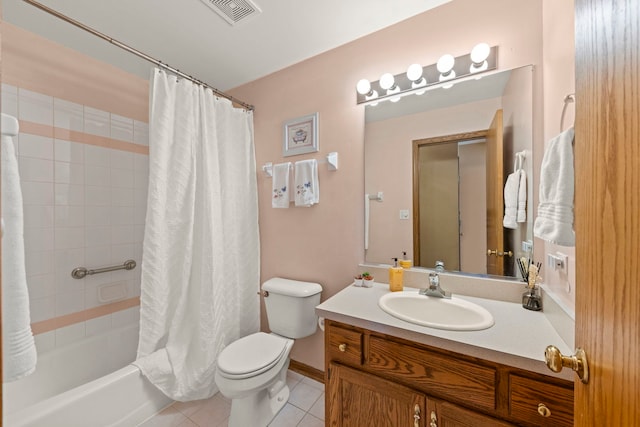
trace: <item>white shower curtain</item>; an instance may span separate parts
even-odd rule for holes
[[[217,391],[214,380],[217,356],[224,346],[244,335],[257,331],[259,327],[259,247],[257,192],[252,113],[234,108],[228,100],[217,98],[212,92],[185,79],[178,79],[164,71],[155,69],[151,81],[149,192],[143,248],[140,335],[136,364],[147,378],[173,400],[186,401],[207,398]]]

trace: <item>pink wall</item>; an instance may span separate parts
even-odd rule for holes
[[[574,0],[565,1],[543,0],[543,67],[544,89],[544,141],[548,141],[559,133],[563,100],[566,95],[575,92]],[[575,313],[575,270],[576,266],[575,247],[562,247],[536,239],[534,245],[539,247],[544,245],[545,259],[547,254],[562,253],[569,256],[568,272],[554,271],[547,266],[543,271],[544,283],[548,285],[548,289],[563,305],[571,313]],[[569,104],[564,122],[565,130],[574,123],[575,104]]]
[[[320,153],[298,158],[319,158],[332,150],[340,153],[340,169],[335,172],[320,171],[321,200],[319,205],[306,209],[275,210],[270,207],[271,181],[263,176],[259,177],[259,195],[262,261],[262,281],[274,276],[320,282],[324,287],[323,300],[350,284],[358,263],[364,260],[363,229],[364,164],[363,159],[364,107],[356,105],[355,83],[362,78],[377,80],[383,72],[400,73],[411,63],[418,61],[424,64],[435,63],[444,52],[456,55],[467,53],[476,43],[483,41],[500,47],[499,68],[504,69],[533,64],[542,64],[542,3],[525,0],[456,0],[433,10],[235,89],[232,94],[257,106],[254,118],[257,164],[281,162],[282,124],[285,120],[319,111]],[[323,365],[323,337],[319,331],[315,336],[297,342],[292,353],[293,359],[320,369]],[[542,76],[537,68],[534,74],[534,99],[535,105],[534,144],[542,144]]]

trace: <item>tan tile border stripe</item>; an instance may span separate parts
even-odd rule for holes
[[[82,311],[69,314],[37,322],[31,324],[33,334],[36,335],[52,331],[64,327],[110,314],[140,305],[140,297],[135,297],[128,299],[99,306]]]
[[[149,147],[142,145],[132,143],[114,139],[56,127],[23,120],[19,120],[20,132],[44,137],[64,140],[79,143],[141,154],[149,155]]]

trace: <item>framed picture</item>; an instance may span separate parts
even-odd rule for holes
[[[315,152],[319,151],[318,138],[318,113],[309,115],[286,121],[284,125],[283,157]]]

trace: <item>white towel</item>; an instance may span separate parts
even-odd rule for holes
[[[575,246],[575,234],[573,227],[574,174],[573,159],[573,149],[574,129],[570,128],[557,136],[550,141],[545,151],[541,166],[538,213],[534,226],[534,235],[544,240],[563,246]]]
[[[300,161],[295,163],[295,205],[308,207],[319,202],[319,186],[318,179],[317,160],[313,159]]]
[[[290,176],[291,162],[287,162],[285,163],[277,164],[273,166],[272,189],[272,208],[288,208],[291,199],[290,196]]]
[[[518,194],[520,179],[519,170],[510,174],[507,178],[504,189],[504,201],[505,209],[503,221],[503,227],[511,229],[516,229],[517,225],[516,221],[517,217],[518,199]]]
[[[3,382],[15,381],[30,374],[35,370],[37,355],[30,324],[30,310],[25,265],[23,220],[23,205],[17,161],[11,136],[18,135],[18,121],[14,118],[2,113],[1,160],[1,188],[2,220],[4,224],[4,232],[2,238],[2,326],[3,356]]]
[[[518,189],[517,210],[517,217],[516,222],[521,223],[526,222],[527,191],[527,178],[526,173],[523,169],[519,169],[519,185]]]

